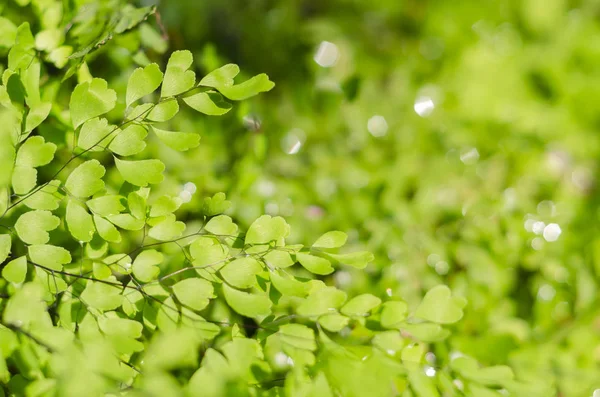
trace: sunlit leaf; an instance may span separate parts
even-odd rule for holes
[[[88,82],[84,82],[77,85],[72,93],[70,101],[70,113],[74,129],[78,127],[84,122],[90,119],[101,115],[113,109],[116,103],[117,96],[115,91],[107,87],[107,83],[104,79],[95,78]]]
[[[164,164],[159,160],[154,159],[150,160],[128,161],[115,158],[115,164],[123,178],[123,179],[132,184],[138,186],[146,186],[149,184],[155,184],[160,183],[163,179],[162,173],[165,168]]]
[[[192,88],[195,82],[195,74],[192,70],[188,70],[194,61],[191,52],[185,50],[183,51],[176,51],[171,54],[166,69],[161,90],[161,97],[168,97],[180,94]]]
[[[160,85],[162,81],[163,75],[157,64],[153,63],[143,68],[138,68],[130,75],[127,86],[126,93],[126,105],[129,106],[134,102],[143,97],[155,91]]]
[[[247,317],[254,317],[267,315],[269,314],[272,303],[267,296],[254,294],[241,291],[228,286],[224,283],[223,288],[224,296],[229,306],[238,313]]]

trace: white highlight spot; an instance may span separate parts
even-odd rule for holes
[[[369,119],[367,124],[367,128],[370,134],[375,137],[382,137],[386,135],[388,130],[388,125],[386,120],[383,116],[379,115],[375,115]]]
[[[268,202],[270,203],[265,204],[265,212],[269,215],[275,216],[279,214],[279,206],[277,203],[273,202]]]
[[[440,255],[436,254],[430,254],[427,259],[427,264],[432,267],[436,265],[436,263],[440,261],[441,259]]]
[[[257,183],[256,188],[259,194],[263,197],[270,197],[274,195],[276,191],[276,187],[274,183],[268,180],[262,180]]]
[[[524,223],[524,227],[526,231],[531,232],[533,231],[533,226],[536,222],[536,220],[529,218]]]
[[[449,264],[445,261],[439,261],[439,262],[435,264],[435,271],[440,275],[445,275],[448,273],[449,269]]]
[[[556,207],[554,203],[549,200],[545,200],[538,203],[537,208],[537,212],[542,216],[554,216],[556,213]]]
[[[532,227],[532,231],[536,234],[538,235],[542,234],[546,226],[544,222],[542,221],[535,221]]]
[[[337,46],[333,43],[326,41],[320,42],[320,44],[315,54],[313,59],[319,66],[324,67],[330,67],[335,65],[338,59],[339,55],[339,50]]]
[[[453,384],[460,390],[463,391],[464,389],[464,385],[462,381],[458,379],[454,379],[456,380],[453,380]]]
[[[418,115],[422,117],[427,117],[434,111],[435,105],[431,97],[425,96],[419,96],[414,103],[414,110]]]
[[[477,149],[475,148],[471,148],[464,150],[461,152],[460,159],[464,164],[468,165],[475,164],[478,160],[480,156]]]
[[[549,223],[543,230],[543,236],[545,240],[549,242],[553,242],[557,240],[561,234],[563,232],[562,231],[559,225],[555,223]]]
[[[336,283],[339,287],[344,287],[349,285],[352,281],[352,276],[349,272],[345,271],[339,271],[335,273],[334,274],[334,279]]]
[[[542,238],[538,237],[537,237],[532,240],[531,245],[534,250],[538,251],[542,249],[544,244],[544,240]]]
[[[545,284],[539,288],[538,293],[538,298],[545,301],[549,301],[553,299],[556,293],[556,290],[552,286],[548,284]]]
[[[197,190],[197,189],[196,185],[192,182],[188,182],[184,184],[183,188],[184,190],[189,192],[192,194],[194,194]]]
[[[186,190],[182,190],[179,194],[179,198],[181,199],[183,203],[187,203],[191,201],[192,197],[192,193]]]
[[[285,366],[287,363],[287,359],[289,358],[285,353],[279,352],[277,353],[276,353],[274,357],[275,363],[279,366]]]
[[[430,377],[434,377],[436,373],[436,372],[435,368],[428,366],[426,366],[424,371],[426,375],[426,376]]]
[[[295,154],[299,152],[302,146],[305,141],[305,135],[304,131],[298,128],[294,128],[282,139],[281,144],[282,150],[286,153],[291,155]]]

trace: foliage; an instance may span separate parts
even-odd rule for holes
[[[520,88],[495,102],[479,90],[507,87],[507,81],[531,78],[522,69],[533,70],[542,92],[549,70],[563,70],[576,83],[577,67],[515,56],[557,47],[573,51],[572,44],[549,32],[547,19],[560,18],[560,10],[541,17],[534,11],[526,21],[531,38],[518,50],[513,28],[480,27],[478,41],[464,39],[458,26],[474,24],[468,8],[452,10],[438,2],[428,17],[419,16],[419,7],[405,9],[385,1],[364,7],[344,0],[306,3],[307,10],[290,1],[274,7],[269,24],[256,24],[270,6],[223,2],[175,2],[156,7],[136,8],[124,1],[19,0],[0,6],[1,108],[0,167],[0,394],[36,396],[124,395],[455,396],[589,396],[597,386],[598,360],[588,349],[599,341],[592,327],[596,311],[593,253],[577,254],[578,241],[559,242],[544,252],[531,249],[532,238],[522,230],[523,216],[542,200],[534,220],[576,224],[580,213],[555,215],[552,199],[590,208],[585,194],[557,184],[562,175],[548,177],[545,171],[530,171],[537,160],[564,152],[545,152],[544,143],[561,135],[537,131],[536,122],[576,131],[569,108],[586,127],[594,121],[576,106],[575,93],[564,93],[566,104],[538,106],[539,93]],[[330,37],[355,58],[321,71],[312,60],[313,45]],[[393,31],[396,21],[426,22],[402,55],[416,55],[412,63],[389,54],[401,47]],[[488,134],[511,128],[500,143],[509,149],[526,147],[532,158],[519,163],[514,152],[498,150]],[[436,101],[432,117],[409,116],[415,96]],[[278,83],[278,89],[257,97],[274,86],[265,73],[251,77],[226,60],[228,54],[250,70],[267,71]],[[222,13],[228,21],[211,31],[186,18],[211,18]],[[366,127],[374,112],[385,115],[386,131],[368,134]],[[518,97],[523,117],[506,121],[502,108]],[[488,81],[482,70],[499,62],[508,78]],[[597,27],[584,15],[571,35],[576,38]],[[445,37],[445,53],[457,52],[450,58],[436,56],[436,36]],[[583,133],[559,145],[578,151]],[[574,154],[584,161],[595,153],[591,145]],[[447,13],[457,17],[453,25],[436,23]],[[227,45],[233,31],[244,44]],[[419,86],[438,77],[437,85],[418,91]],[[297,155],[288,145],[307,143]],[[558,108],[565,116],[545,119]],[[491,5],[484,17],[493,19],[496,11]],[[218,43],[218,54],[202,34]],[[178,51],[167,52],[169,37]],[[376,22],[361,16],[375,11]],[[594,59],[583,51],[583,63]],[[474,154],[483,157],[475,169]],[[471,70],[467,77],[453,70]],[[300,53],[308,62],[296,62]]]

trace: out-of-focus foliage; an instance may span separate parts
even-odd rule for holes
[[[593,1],[532,0],[497,2],[302,0],[284,1],[167,1],[134,5],[121,1],[12,0],[0,6],[0,50],[2,122],[0,153],[0,206],[2,277],[0,284],[0,395],[78,395],[108,392],[133,395],[446,396],[550,396],[589,397],[600,385],[600,314],[598,292],[600,243],[595,224],[599,213],[595,175],[600,151],[596,103],[600,3]],[[265,72],[278,86],[267,94],[229,104],[272,87],[262,74],[240,89],[232,83],[239,70],[231,61],[241,66],[243,80]],[[29,22],[34,36],[26,34],[23,22]],[[110,127],[124,123],[117,136]]]

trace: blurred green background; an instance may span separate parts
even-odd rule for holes
[[[398,296],[415,303],[430,287],[443,282],[470,301],[465,316],[448,340],[452,350],[467,353],[486,365],[510,364],[520,378],[551,387],[556,396],[589,397],[600,385],[600,243],[597,174],[600,151],[600,1],[592,0],[428,0],[252,0],[149,0],[141,5],[157,4],[161,23],[152,18],[138,30],[116,38],[89,58],[90,73],[109,80],[109,85],[123,92],[132,69],[149,60],[164,64],[173,49],[191,49],[201,75],[229,62],[238,63],[247,76],[265,72],[277,85],[273,91],[244,102],[224,117],[177,117],[171,129],[200,132],[202,146],[183,154],[157,144],[153,149],[166,164],[170,179],[160,188],[183,197],[182,220],[193,219],[204,198],[222,190],[234,204],[229,214],[246,227],[261,214],[283,215],[292,226],[291,242],[307,243],[331,228],[350,233],[350,249],[371,249],[377,260],[364,270],[343,269],[327,280],[352,293]],[[141,42],[145,55],[132,51]]]
[[[269,94],[258,97],[224,120],[186,120],[184,127],[202,130],[204,144],[196,152],[177,157],[169,154],[171,170],[199,188],[186,208],[191,212],[204,196],[223,190],[233,200],[233,216],[246,225],[262,213],[287,217],[296,242],[310,242],[323,231],[337,229],[349,232],[354,246],[373,250],[377,259],[365,272],[347,269],[335,274],[333,283],[352,292],[376,291],[415,300],[434,284],[445,283],[469,300],[468,312],[451,337],[453,349],[471,354],[486,364],[510,363],[520,377],[555,387],[556,395],[589,396],[600,384],[600,311],[597,280],[600,275],[599,205],[596,178],[600,146],[598,100],[600,92],[600,1],[533,0],[515,1],[354,1],[350,0],[234,1],[164,1],[159,7],[172,47],[192,49],[205,72],[225,62],[236,62],[249,74],[265,72],[278,84]]]

